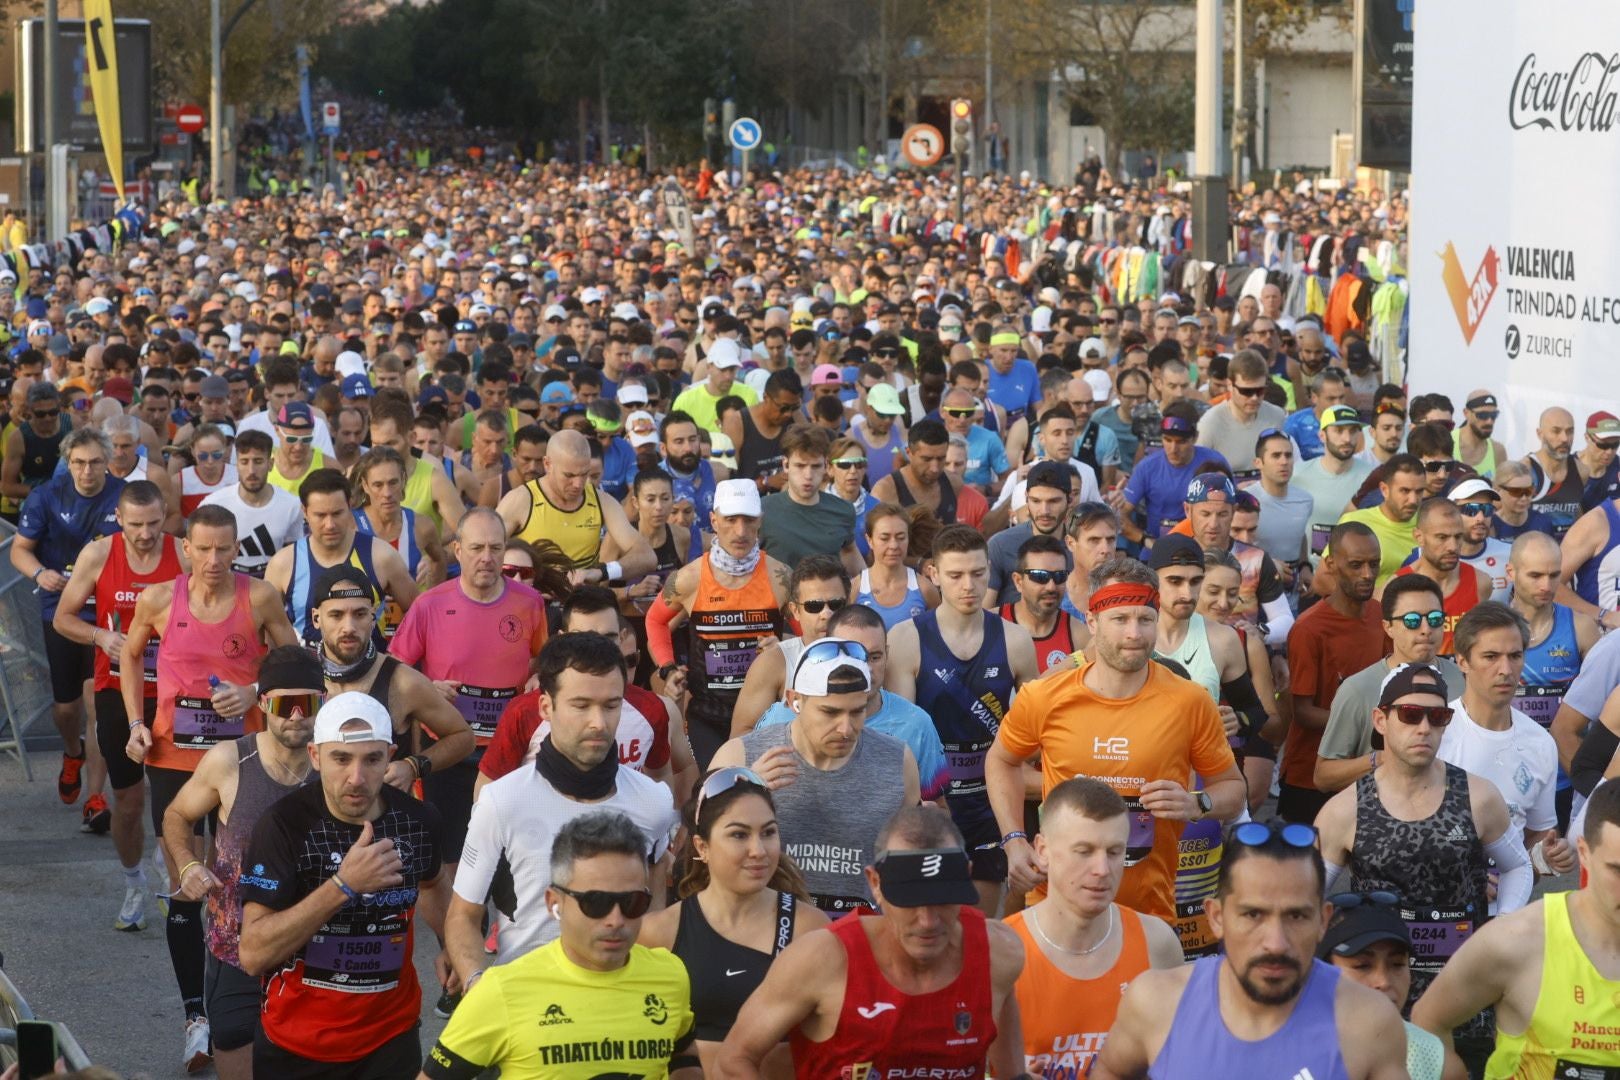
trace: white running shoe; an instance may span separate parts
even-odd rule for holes
[[[144,930],[146,923],[145,903],[146,897],[144,882],[139,885],[128,885],[121,908],[115,920],[114,929],[120,931],[137,931]]]
[[[212,1060],[210,1049],[210,1028],[206,1018],[198,1016],[188,1021],[186,1028],[186,1039],[182,1062],[183,1066],[188,1074],[193,1074],[208,1068]]]

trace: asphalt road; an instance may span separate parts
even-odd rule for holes
[[[126,1076],[182,1077],[183,1019],[162,925],[153,905],[145,931],[125,933],[111,928],[123,895],[122,877],[110,838],[79,833],[80,808],[63,806],[54,791],[59,754],[33,754],[34,782],[25,782],[19,762],[7,754],[0,762],[0,913],[0,949],[5,970],[39,1018],[63,1022],[95,1062]],[[424,989],[422,1040],[428,1046],[445,1024],[431,1013],[438,994],[431,963],[437,946],[431,932],[417,935],[416,964]],[[152,839],[146,852],[149,877]]]

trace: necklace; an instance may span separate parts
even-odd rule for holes
[[[1055,942],[1045,934],[1040,925],[1036,908],[1028,909],[1028,921],[1041,941],[1054,950],[1071,956],[1085,956],[1093,954],[1109,941],[1112,935],[1115,921],[1115,906],[1110,904],[1108,925],[1104,935],[1091,947],[1083,949],[1068,948]]]
[[[307,778],[308,774],[300,775],[278,762],[272,760],[270,756],[261,751],[259,758],[262,766],[274,765],[275,770],[290,781],[290,786],[301,786]],[[284,786],[289,785],[282,781],[276,781]]]

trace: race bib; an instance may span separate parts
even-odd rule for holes
[[[1549,728],[1568,688],[1568,683],[1539,686],[1521,685],[1515,692],[1513,706],[1544,728]]]
[[[155,637],[150,637],[143,651],[143,680],[148,687],[155,687],[157,680],[157,658],[160,641]],[[116,679],[121,675],[121,666],[117,659],[109,657],[109,674]],[[155,692],[149,690],[145,696],[150,697],[154,696]]]
[[[379,622],[379,630],[384,639],[392,639],[404,617],[404,611],[397,601],[390,596],[384,602]]]
[[[949,781],[948,797],[983,796],[986,791],[984,764],[986,753],[992,744],[988,742],[951,742],[943,744]]]
[[[758,654],[757,645],[752,643],[711,642],[706,645],[704,651],[704,670],[710,681],[710,686],[715,689],[740,687]]]
[[[173,712],[173,741],[177,747],[188,749],[207,749],[219,743],[236,739],[246,734],[245,717],[223,718],[212,708],[211,698],[176,696]]]
[[[394,989],[406,959],[408,920],[401,916],[369,923],[358,923],[347,928],[328,924],[305,945],[303,985],[351,993],[376,993]]]
[[[1471,934],[1474,928],[1474,920],[1468,911],[1429,909],[1414,910],[1402,908],[1399,912],[1400,917],[1407,925],[1411,942],[1411,966],[1414,971],[1438,972]]]
[[[1328,545],[1331,533],[1334,527],[1334,523],[1311,523],[1310,528],[1310,551],[1313,556],[1322,556]]]
[[[510,700],[516,696],[517,690],[513,688],[490,688],[462,685],[456,691],[456,707],[472,729],[476,737],[486,739],[493,736],[502,713]]]
[[[1156,838],[1157,824],[1153,815],[1143,807],[1138,797],[1128,795],[1125,799],[1128,821],[1128,830],[1125,863],[1125,867],[1131,867],[1145,859],[1151,852]]]
[[[1174,928],[1179,938],[1185,958],[1190,961],[1204,956],[1213,955],[1219,951],[1220,942],[1213,932],[1203,901],[1176,903]]]

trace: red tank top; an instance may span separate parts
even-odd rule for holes
[[[102,572],[97,578],[94,595],[98,626],[102,629],[124,633],[131,624],[139,593],[149,585],[174,580],[182,572],[177,539],[166,534],[161,536],[160,559],[155,570],[138,574],[129,565],[127,545],[120,533],[109,539],[109,550]],[[116,690],[120,686],[118,666],[100,648],[95,653],[95,690]],[[145,696],[149,698],[156,695],[156,671],[159,637],[154,636],[148,641],[145,651]]]
[[[157,708],[153,729],[153,739],[146,765],[192,772],[203,754],[214,745],[265,729],[263,719],[256,705],[242,717],[221,717],[212,709],[209,676],[214,675],[224,682],[247,684],[256,681],[260,662],[267,651],[259,636],[251,606],[251,577],[233,573],[235,595],[231,613],[218,623],[206,623],[196,617],[189,605],[188,574],[176,577],[168,622],[161,632],[162,644],[158,661]]]
[[[997,1032],[993,1017],[988,936],[983,915],[972,907],[961,907],[962,969],[952,984],[926,995],[912,996],[901,993],[885,978],[873,954],[862,916],[850,915],[833,923],[829,930],[843,943],[847,958],[844,999],[835,1032],[824,1043],[807,1040],[795,1029],[790,1039],[797,1077],[829,1078],[898,1076],[949,1077],[953,1080],[977,1080],[985,1075],[986,1057]]]
[[[1069,613],[1060,609],[1053,630],[1047,636],[1033,639],[1037,658],[1038,670],[1044,672],[1066,661],[1075,651],[1071,630],[1071,617]],[[1006,621],[1016,623],[1015,604],[1003,604],[999,615]]]

